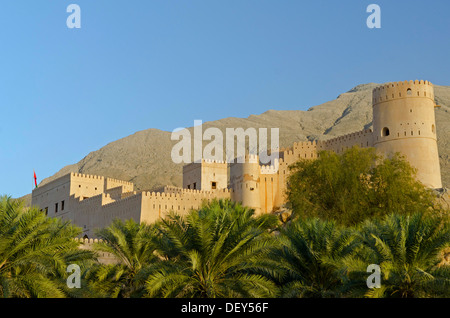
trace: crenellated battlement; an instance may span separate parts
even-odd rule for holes
[[[88,238],[75,238],[73,239],[77,242],[78,242],[82,243],[80,244],[91,245],[95,243],[99,243],[104,242],[104,240],[95,238],[96,239]]]
[[[372,101],[374,105],[391,100],[399,99],[404,98],[428,98],[434,100],[434,91],[432,83],[428,81],[419,80],[411,81],[393,82],[389,83],[376,87],[372,92]]]
[[[302,147],[313,147],[317,145],[318,141],[316,140],[312,141],[304,141],[294,142],[294,143],[292,148],[294,149]]]
[[[371,129],[366,129],[364,130],[350,133],[340,136],[326,140],[320,141],[320,144],[327,146],[337,142],[341,142],[344,141],[357,139],[361,137],[371,137],[373,133]]]
[[[107,242],[102,239],[92,238],[74,238],[75,241],[80,243],[79,249],[90,250],[94,250],[94,244],[98,243],[102,243]],[[119,261],[114,254],[106,252],[96,251],[97,256],[100,263],[107,264],[115,264],[119,262]]]
[[[223,164],[226,163],[222,160],[207,159],[203,158],[202,161],[202,163],[214,163]]]
[[[104,176],[90,175],[89,174],[75,173],[73,173],[73,172],[69,174],[73,177],[88,179],[97,180],[104,180],[105,178]]]
[[[275,174],[279,171],[280,159],[275,159],[273,164],[271,165],[261,165],[260,168],[260,174]]]
[[[218,193],[231,193],[232,191],[233,190],[229,189],[226,188],[208,191],[204,190],[191,189],[187,189],[174,186],[165,186],[163,191],[159,192],[154,192],[146,191],[148,192],[143,192],[143,195],[147,197],[162,197],[167,198],[176,197],[180,197],[183,195],[214,195]]]
[[[116,184],[120,184],[129,186],[133,186],[135,185],[131,182],[126,181],[112,178],[107,177],[105,180],[107,181],[105,182],[111,182]]]
[[[196,166],[202,163],[213,164],[226,164],[226,162],[222,160],[209,159],[203,158],[199,161],[195,161],[187,164],[183,166],[183,169],[185,169],[192,166]]]
[[[165,198],[176,198],[180,197],[180,193],[176,192],[142,192],[142,194],[144,197],[148,197]],[[195,190],[198,191],[200,190]]]

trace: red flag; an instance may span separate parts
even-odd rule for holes
[[[34,173],[34,178],[35,186],[37,189],[37,179],[35,171],[33,171]]]

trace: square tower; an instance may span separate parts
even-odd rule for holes
[[[228,178],[227,163],[210,160],[203,159],[200,163],[191,163],[183,167],[183,188],[190,189],[209,191],[219,189],[223,189],[227,188]]]

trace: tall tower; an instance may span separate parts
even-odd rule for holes
[[[239,202],[243,205],[254,209],[256,214],[261,214],[260,181],[260,172],[259,157],[256,155],[245,155],[244,159],[240,163],[236,158],[235,162],[230,164],[230,188],[233,189],[233,200]]]
[[[219,189],[226,189],[228,184],[227,167],[227,163],[206,159],[202,159],[201,162],[194,162],[183,166],[183,188],[201,190],[209,191]]]
[[[388,155],[390,153],[399,152],[406,156],[411,165],[417,168],[417,178],[426,186],[432,188],[442,188],[438,151],[434,110],[435,106],[433,85],[427,81],[417,81],[392,82],[373,89],[373,143],[378,152]]]

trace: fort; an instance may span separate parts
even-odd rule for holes
[[[200,160],[183,166],[183,187],[166,186],[151,192],[144,191],[136,192],[132,183],[101,176],[95,176],[76,173],[70,173],[33,190],[32,195],[32,205],[40,207],[50,217],[58,217],[68,220],[83,229],[83,239],[95,239],[95,229],[107,227],[115,218],[133,219],[137,222],[152,223],[173,211],[182,214],[201,207],[202,203],[217,199],[229,199],[254,209],[257,214],[273,212],[283,207],[286,202],[286,183],[289,172],[288,167],[300,159],[315,160],[322,149],[340,153],[355,145],[363,148],[374,147],[378,153],[387,156],[396,152],[401,152],[417,170],[417,178],[427,187],[437,189],[442,188],[437,143],[434,108],[438,107],[434,101],[433,85],[429,82],[416,80],[384,84],[374,89],[372,94],[373,114],[373,128],[322,141],[300,141],[285,149],[276,149],[279,159],[269,165],[262,165],[258,156],[249,154],[245,155],[242,161],[237,159],[231,163],[212,160]]]

